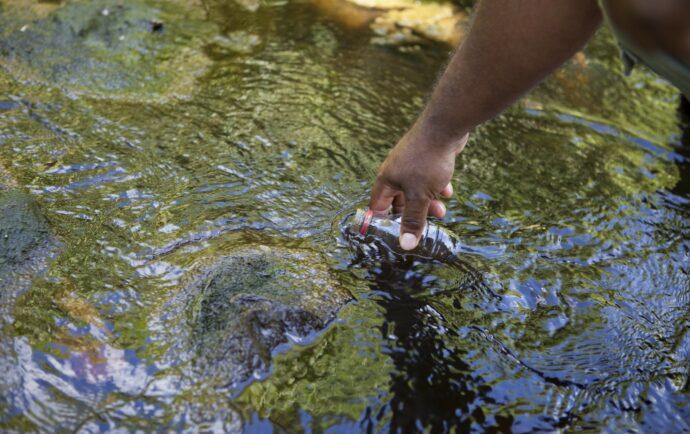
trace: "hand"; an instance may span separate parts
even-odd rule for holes
[[[454,170],[456,156],[463,150],[468,138],[467,134],[455,145],[448,147],[434,147],[410,138],[408,133],[393,149],[381,166],[373,187],[369,207],[375,214],[386,214],[392,205],[395,213],[403,213],[400,238],[401,249],[411,250],[416,247],[424,231],[428,214],[441,218],[446,214],[445,205],[438,199],[439,195],[446,198],[452,196],[453,192],[451,181]]]

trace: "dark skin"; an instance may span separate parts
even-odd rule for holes
[[[641,48],[652,50],[657,48],[666,52],[679,59],[686,61],[690,60],[690,0],[609,0],[609,14],[619,28],[629,34]]]
[[[473,26],[466,39],[454,55],[432,94],[426,107],[413,125],[392,150],[380,168],[372,189],[370,207],[376,214],[386,214],[391,207],[403,214],[400,241],[402,249],[410,250],[415,248],[424,230],[428,214],[441,218],[445,215],[445,207],[439,198],[452,196],[451,179],[454,171],[455,159],[467,142],[469,132],[476,126],[493,118],[553,72],[583,47],[602,23],[603,16],[596,0],[481,0],[477,8]],[[690,17],[687,13],[688,0],[661,0],[653,2],[646,0],[611,0],[611,9],[635,29],[633,37],[637,40],[647,40],[651,46],[671,49],[682,58],[690,44]],[[672,24],[675,30],[662,32],[665,23]]]

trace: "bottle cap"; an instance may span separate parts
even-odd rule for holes
[[[360,235],[366,235],[367,231],[373,217],[373,211],[370,209],[358,209],[355,216],[355,230],[359,230],[358,231]]]

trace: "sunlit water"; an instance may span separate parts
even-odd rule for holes
[[[679,431],[690,430],[690,251],[688,139],[680,125],[676,92],[642,69],[623,79],[615,47],[604,33],[587,49],[588,66],[572,64],[501,117],[476,131],[457,165],[454,196],[447,204],[449,213],[442,223],[465,243],[458,264],[389,264],[353,254],[337,224],[365,201],[376,168],[419,110],[449,52],[444,46],[405,51],[370,44],[368,31],[345,30],[305,2],[265,2],[254,13],[233,4],[208,2],[175,21],[175,4],[151,2],[167,18],[162,37],[178,36],[204,60],[200,74],[172,80],[171,91],[138,92],[125,70],[118,76],[107,63],[99,82],[87,75],[101,66],[97,62],[53,68],[4,48],[4,70],[0,70],[0,157],[4,166],[40,203],[58,241],[46,270],[28,287],[3,288],[11,321],[2,330],[1,430],[172,430],[348,432],[510,430],[519,432],[560,429]],[[246,244],[283,245],[317,252],[354,298],[325,332],[278,348],[271,371],[233,389],[199,376],[167,351],[186,326],[164,314],[194,265]],[[7,5],[2,13],[5,36],[21,37],[22,12]],[[219,34],[241,42],[230,50],[212,41]]]

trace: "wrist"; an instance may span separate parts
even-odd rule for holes
[[[469,134],[469,128],[459,127],[456,125],[450,125],[446,122],[442,121],[436,121],[426,116],[421,116],[418,120],[408,132],[404,138],[405,142],[412,143],[423,148],[428,151],[444,153],[458,153],[462,151],[467,142]]]

